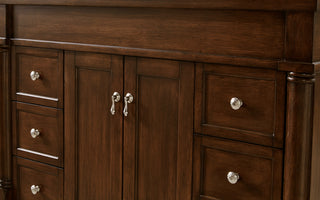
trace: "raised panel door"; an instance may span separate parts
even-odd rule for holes
[[[122,196],[122,126],[121,101],[114,106],[116,111],[113,116],[110,111],[112,104],[111,96],[116,91],[122,94],[123,84],[123,60],[121,56],[115,56],[103,54],[99,54],[75,52],[66,52],[65,63],[65,155],[65,199],[72,200],[121,200]]]
[[[191,199],[192,163],[193,118],[194,64],[184,62],[154,59],[126,57],[125,62],[124,94],[130,93],[133,97],[133,101],[128,106],[128,115],[124,117],[124,165],[123,167],[124,177],[123,200],[186,200]]]

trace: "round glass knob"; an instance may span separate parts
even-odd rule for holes
[[[40,192],[40,187],[35,185],[32,185],[31,187],[31,191],[33,195],[35,195]]]
[[[239,174],[234,172],[230,172],[227,174],[227,178],[229,182],[229,183],[234,184],[236,184],[240,178]]]
[[[30,131],[30,136],[31,134],[32,138],[35,138],[39,136],[40,135],[40,131],[38,129],[32,128]]]
[[[31,71],[30,76],[30,78],[34,81],[35,81],[40,78],[40,74],[39,73],[35,71]]]
[[[233,97],[230,101],[230,105],[233,110],[238,110],[242,107],[243,103],[244,102],[240,99],[236,97]]]

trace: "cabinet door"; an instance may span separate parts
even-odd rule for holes
[[[124,95],[131,93],[133,97],[133,102],[128,105],[128,115],[124,117],[124,158],[123,175],[124,177],[123,200],[187,200],[191,199],[192,164],[193,116],[194,64],[175,61],[152,59],[126,57],[125,62],[125,78]]]
[[[110,109],[112,105],[112,96],[114,92],[123,93],[123,57],[110,55],[79,52],[66,52],[65,59],[65,176],[64,181],[65,195],[64,199],[71,200],[120,200],[122,192],[122,107],[122,101],[115,104],[115,111],[114,115],[111,114]]]

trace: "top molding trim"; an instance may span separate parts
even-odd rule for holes
[[[260,10],[277,11],[290,10],[309,11],[313,11],[317,10],[317,0],[258,0],[254,1],[242,0],[214,0],[216,1],[208,0],[183,0],[185,1],[177,0],[148,0],[150,1],[142,0],[44,0],[0,0],[0,4],[9,4],[32,5],[54,5],[77,6],[97,6],[120,7],[138,7],[161,8],[182,8],[205,9],[225,9],[248,10]]]

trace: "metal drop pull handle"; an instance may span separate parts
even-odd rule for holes
[[[242,107],[243,103],[244,102],[240,99],[236,97],[233,97],[230,101],[230,105],[233,110],[238,110]]]
[[[120,94],[118,92],[114,92],[112,96],[112,105],[110,111],[112,115],[115,115],[116,110],[115,109],[115,103],[119,102],[121,98]]]
[[[33,195],[35,195],[40,192],[40,187],[35,185],[32,185],[31,187],[31,191]]]
[[[40,74],[36,71],[31,71],[30,76],[33,82],[34,81],[35,81],[40,78]]]
[[[240,178],[239,174],[234,172],[228,172],[227,177],[227,178],[229,182],[229,183],[234,184],[236,184]]]
[[[35,138],[39,136],[40,135],[40,131],[38,129],[32,128],[30,131],[30,136],[31,134],[32,138]]]
[[[125,104],[123,112],[124,116],[128,116],[128,104],[132,103],[133,101],[133,97],[131,93],[127,93],[125,97],[124,98],[124,102]]]

